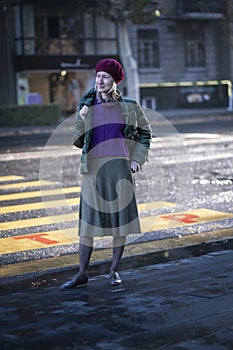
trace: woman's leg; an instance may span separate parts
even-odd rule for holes
[[[79,261],[80,265],[79,269],[79,273],[81,276],[86,275],[87,275],[87,271],[88,269],[91,256],[93,248],[93,238],[91,237],[80,237],[79,252]]]
[[[113,272],[118,271],[121,258],[124,250],[126,239],[126,237],[124,236],[120,237],[114,237],[113,240],[113,254],[111,270]]]
[[[120,284],[122,282],[120,277],[118,273],[120,261],[124,250],[125,245],[126,237],[114,237],[113,240],[113,255],[111,269],[111,278],[110,283],[112,286],[116,286]]]
[[[69,280],[61,285],[60,289],[63,290],[67,290],[77,287],[75,286],[86,284],[88,281],[88,276],[87,272],[89,265],[91,255],[93,248],[93,238],[91,237],[80,237],[79,251],[79,255],[80,265],[79,272],[70,280]]]

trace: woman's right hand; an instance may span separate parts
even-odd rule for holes
[[[89,108],[85,105],[84,105],[79,112],[79,114],[82,120],[85,121],[86,114],[88,113]]]

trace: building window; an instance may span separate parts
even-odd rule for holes
[[[186,67],[204,67],[205,65],[205,51],[204,36],[204,32],[202,28],[198,28],[194,27],[196,28],[191,28],[191,30],[185,32],[185,45],[186,63]]]
[[[59,18],[55,16],[48,16],[47,19],[47,32],[48,38],[59,38],[60,34],[59,25]]]
[[[66,54],[68,55],[83,54],[84,52],[83,40],[81,39],[83,36],[82,21],[79,16],[70,16],[66,14],[51,14],[44,11],[37,11],[35,17],[35,37],[36,47],[35,54]]]
[[[147,97],[143,97],[142,100],[142,105],[144,108],[148,108],[151,109],[156,110],[156,98],[153,96],[145,96]]]
[[[47,7],[39,4],[31,5],[20,5],[14,7],[15,36],[16,54],[19,55],[86,55],[109,55],[118,53],[118,44],[116,24],[101,17],[96,14],[95,9],[91,7],[86,10],[87,14],[78,11],[77,7]]]
[[[139,68],[158,68],[159,66],[159,59],[158,38],[158,31],[154,29],[139,29],[137,33],[137,52],[138,62]]]

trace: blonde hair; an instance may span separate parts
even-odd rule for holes
[[[107,94],[111,94],[112,99],[116,101],[121,97],[120,93],[117,90],[117,85],[115,81],[114,80],[112,88],[107,92]],[[95,84],[95,89],[97,93],[97,95],[100,99],[101,97],[101,95],[97,88],[97,84]]]

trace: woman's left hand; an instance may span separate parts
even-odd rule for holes
[[[131,171],[134,173],[140,171],[141,168],[139,163],[135,162],[136,161],[131,161],[130,164]]]

